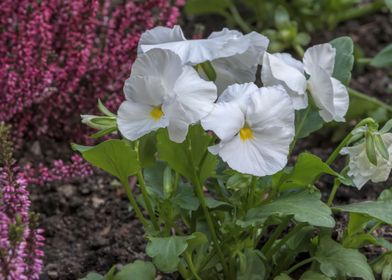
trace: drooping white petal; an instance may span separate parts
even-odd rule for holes
[[[160,78],[167,92],[171,92],[174,86],[174,84],[182,72],[182,63],[180,57],[170,50],[154,49],[144,54],[140,55],[133,64],[132,69],[131,76],[147,76]]]
[[[388,151],[390,156],[389,160],[385,160],[378,152],[377,155],[377,166],[371,164],[366,154],[366,150],[365,143],[360,143],[354,146],[342,149],[341,154],[345,155],[349,155],[349,170],[348,174],[352,179],[356,187],[360,189],[370,180],[375,183],[380,182],[386,181],[389,177],[392,167],[392,133],[386,133],[381,136]]]
[[[147,52],[148,50],[157,48],[170,50],[178,54],[184,64],[198,64],[202,62],[209,61],[219,58],[226,57],[245,52],[249,47],[249,40],[241,40],[243,36],[240,32],[225,29],[219,33],[215,33],[207,39],[188,40],[184,40],[182,33],[178,31],[179,27],[177,26],[175,31],[171,32],[162,28],[149,30],[146,36],[143,34],[140,42],[139,43],[139,50],[142,52]]]
[[[304,67],[303,63],[299,60],[295,59],[291,54],[287,53],[274,53],[273,56],[283,61],[292,67],[296,68],[299,72],[304,73]]]
[[[164,116],[159,120],[155,120],[150,114],[153,108],[153,106],[133,102],[133,101],[126,100],[119,106],[117,121],[118,127],[122,135],[126,138],[133,141],[147,134],[152,131],[156,130],[162,127],[166,127],[168,124],[168,119]]]
[[[169,94],[163,84],[163,80],[161,78],[153,76],[130,76],[125,82],[123,89],[127,100],[131,100],[135,102],[154,106],[158,106],[162,104],[167,94]]]
[[[331,77],[333,72],[335,62],[336,50],[330,43],[326,43],[324,44],[316,45],[307,49],[304,54],[303,60],[305,71],[311,75],[312,67],[316,65],[320,67]]]
[[[209,115],[201,120],[201,123],[204,129],[213,131],[220,139],[224,141],[229,139],[235,136],[244,125],[244,115],[237,103],[233,102],[219,102],[215,104],[213,109]]]
[[[285,88],[287,92],[292,98],[293,104],[295,109],[302,109],[307,107],[307,97],[305,91],[306,91],[307,83],[306,78],[303,71],[301,71],[301,63],[288,55],[278,54],[272,55],[265,52],[263,61],[263,65],[261,73],[261,77],[262,81],[265,86],[281,85]]]
[[[177,142],[181,142],[185,140],[189,125],[197,122],[206,116],[212,111],[217,95],[216,86],[211,82],[206,81],[200,78],[195,70],[189,66],[184,66],[182,74],[177,80],[173,90],[174,92],[174,96],[163,104],[163,111],[169,119],[169,135],[171,140]]]
[[[331,121],[335,118],[334,97],[334,93],[332,80],[328,73],[318,66],[313,64],[311,71],[311,75],[308,81],[308,88],[311,94],[316,105],[320,109],[319,113],[323,120],[327,122]]]
[[[334,119],[336,121],[341,122],[345,121],[344,115],[345,116],[348,110],[349,106],[349,95],[346,87],[338,80],[334,78],[331,78],[332,83],[333,87],[333,91],[334,99],[333,97],[334,107],[334,112],[335,110]]]

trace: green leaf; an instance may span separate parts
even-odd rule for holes
[[[379,201],[386,202],[392,202],[392,187],[391,189],[387,189],[383,191],[382,191],[377,200]]]
[[[279,274],[281,275],[275,277],[273,280],[292,280],[292,278],[288,275],[284,273]]]
[[[170,273],[176,271],[180,260],[179,256],[187,249],[188,245],[187,240],[193,238],[193,236],[173,236],[169,237],[149,237],[149,242],[146,248],[146,254],[152,258],[154,263],[159,270],[165,273]]]
[[[282,29],[290,25],[290,18],[289,14],[286,9],[282,6],[278,6],[275,11],[274,16],[275,25],[277,28],[278,29]]]
[[[331,215],[331,211],[329,207],[321,201],[321,195],[318,191],[310,192],[306,190],[305,191],[290,193],[270,203],[259,206],[259,207],[250,209],[247,214],[245,224],[248,225],[264,223],[269,216],[294,216],[294,219],[300,222],[305,222],[315,226],[330,228],[334,227],[335,222]]]
[[[208,239],[206,235],[204,233],[200,232],[195,232],[192,234],[192,238],[187,240],[188,246],[186,250],[191,253],[196,249],[201,246],[207,243],[208,243]]]
[[[162,182],[163,182],[163,174],[165,169],[167,165],[163,162],[162,161],[158,161],[154,166],[146,168],[143,171],[144,178],[149,192],[155,194],[158,198],[163,199],[164,199],[164,194]]]
[[[226,183],[226,185],[227,189],[236,190],[244,189],[249,187],[251,183],[252,177],[251,175],[237,173],[232,176],[230,176]]]
[[[245,258],[246,262],[245,269],[244,271],[239,271],[236,279],[239,280],[264,280],[266,275],[266,270],[265,265],[261,257],[261,253],[259,251],[250,249],[246,249],[245,252]]]
[[[381,274],[382,280],[388,280],[392,279],[392,252],[388,252],[379,257],[372,265],[373,269],[377,274]]]
[[[333,73],[333,77],[337,79],[343,83],[343,84],[347,85],[351,78],[351,72],[353,67],[354,61],[354,57],[353,52],[354,48],[352,38],[345,36],[334,39],[334,40],[330,42],[333,47],[336,48],[336,53],[334,69]]]
[[[322,274],[318,272],[309,270],[310,271],[306,271],[301,277],[300,280],[331,280],[331,279]]]
[[[187,0],[185,7],[185,10],[187,14],[195,15],[210,14],[216,13],[217,14],[225,14],[225,10],[230,6],[230,1],[226,0]]]
[[[347,212],[353,213],[357,213],[367,215],[373,218],[375,218],[388,224],[392,225],[392,203],[389,201],[367,201],[346,205],[338,206],[334,207],[334,209]]]
[[[107,116],[112,117],[116,117],[114,118],[118,117],[113,113],[109,111],[101,101],[102,100],[98,99],[98,108],[100,112]]]
[[[217,208],[220,207],[230,207],[232,206],[228,203],[223,201],[219,201],[211,197],[206,197],[205,199],[207,207],[211,209]]]
[[[82,280],[104,280],[104,276],[102,276],[102,275],[95,272],[92,272],[88,273],[86,277],[79,279]]]
[[[392,44],[390,44],[383,49],[372,59],[370,63],[372,66],[379,67],[383,67],[392,66]],[[392,1],[388,1],[391,2],[392,2]]]
[[[357,277],[366,280],[375,280],[374,276],[365,256],[361,254],[358,250],[352,249],[347,249],[338,243],[334,241],[328,236],[322,236],[320,239],[320,243],[315,255],[315,259],[320,263],[320,270],[326,275],[331,278]]]
[[[187,210],[196,211],[199,207],[200,204],[198,198],[196,197],[192,188],[188,186],[185,185],[180,187],[179,191],[174,197],[172,200],[173,203],[177,205],[181,208]]]
[[[392,0],[385,0],[385,3],[388,8],[392,11]]]
[[[299,155],[296,163],[292,171],[286,178],[285,182],[280,187],[281,191],[287,189],[294,185],[296,186],[305,187],[314,182],[320,175],[324,173],[332,175],[337,177],[340,176],[318,157],[310,153],[304,152]]]
[[[75,145],[72,147],[82,153],[84,159],[93,165],[104,170],[114,176],[120,179],[120,181],[126,181],[128,177],[136,173],[141,168],[137,160],[137,154],[132,148],[129,144],[122,140],[112,139],[101,143],[96,146],[90,147]]]
[[[304,138],[308,136],[313,132],[317,131],[323,127],[324,122],[320,116],[318,110],[312,107],[308,113],[307,110],[309,109],[305,109],[297,111],[296,110],[295,124],[295,128],[301,128],[297,131],[296,138],[299,139]]]
[[[150,167],[154,165],[156,161],[156,154],[157,150],[156,145],[156,134],[157,133],[153,132],[144,136],[139,139],[139,157],[140,163],[143,168],[148,167]]]
[[[154,266],[151,262],[146,262],[138,260],[130,264],[124,266],[121,270],[121,271],[116,274],[113,280],[127,280],[131,279],[144,280],[155,280],[156,270]]]
[[[193,159],[193,163],[197,169],[197,174],[201,183],[210,176],[215,174],[215,169],[218,163],[217,157],[208,152],[207,148],[212,142],[213,138],[204,132],[200,125],[196,125],[189,128],[187,139],[182,143],[177,143],[170,141],[167,130],[160,130],[157,135],[157,145],[160,158],[165,161],[177,172],[191,180],[195,180],[194,176],[191,158],[189,154],[190,152]],[[189,143],[191,143],[191,151],[189,152]]]

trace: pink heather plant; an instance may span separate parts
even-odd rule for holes
[[[117,107],[122,98],[122,86],[129,73],[137,44],[141,33],[157,24],[161,25],[172,26],[179,15],[178,6],[183,5],[183,0],[177,1],[173,4],[168,0],[123,1],[103,0],[79,0],[67,1],[49,0],[41,1],[19,0],[1,0],[0,5],[0,78],[0,120],[10,123],[13,127],[13,133],[18,145],[23,144],[23,140],[46,136],[62,140],[77,139],[83,135],[77,116],[81,113],[93,112],[97,98],[104,100],[109,108]]]
[[[0,279],[9,280],[23,280],[38,279],[43,266],[42,260],[43,256],[43,239],[42,230],[37,228],[36,216],[29,212],[31,202],[29,198],[29,193],[27,189],[27,181],[19,175],[17,168],[13,167],[12,151],[8,128],[0,123]]]

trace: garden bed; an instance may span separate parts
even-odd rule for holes
[[[41,226],[45,231],[46,242],[45,249],[45,266],[41,279],[78,279],[90,271],[105,272],[114,264],[125,264],[137,259],[145,258],[144,250],[145,244],[142,227],[129,210],[129,203],[122,188],[109,176],[99,173],[99,175],[85,180],[64,184],[58,183],[32,189],[32,210],[41,214]],[[392,41],[392,18],[390,14],[379,14],[363,18],[359,21],[355,20],[350,21],[340,26],[332,32],[326,32],[315,37],[314,43],[324,42],[336,37],[346,35],[351,37],[362,49],[366,57],[371,57],[384,47],[388,43]],[[364,69],[353,74],[352,87],[380,98],[389,104],[392,100],[392,95],[385,90],[392,86],[390,78],[385,70]],[[387,187],[391,186],[392,179],[382,184],[367,184],[361,191],[347,187],[342,187],[338,192],[335,203],[346,203],[367,200],[375,200],[380,192]],[[332,149],[331,144],[337,145],[324,139],[330,139],[331,135],[314,135],[305,141],[300,143],[301,150],[308,150],[324,159]],[[331,184],[326,177],[319,186],[325,194],[329,193]],[[380,230],[379,234],[392,241],[391,232],[386,228],[384,232]],[[380,253],[370,247],[366,253],[371,259]],[[173,279],[173,275],[166,275],[160,279]],[[39,156],[45,158],[47,153],[55,153],[50,150]],[[341,222],[344,223],[344,216],[341,216]]]

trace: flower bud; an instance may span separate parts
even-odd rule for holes
[[[374,139],[373,135],[369,133],[366,136],[366,154],[368,159],[373,165],[377,166],[377,156],[375,148]]]

